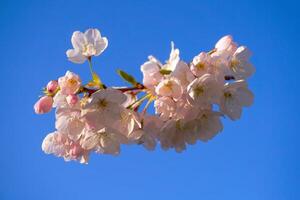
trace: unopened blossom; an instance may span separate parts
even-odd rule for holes
[[[65,75],[66,76],[61,77],[58,79],[58,83],[60,87],[61,93],[67,95],[71,95],[76,93],[79,89],[81,85],[81,81],[80,77],[76,74],[72,72],[68,71],[67,71]]]
[[[46,88],[49,93],[51,93],[55,92],[58,88],[58,82],[55,80],[53,80],[49,82],[48,83]]]
[[[82,63],[87,59],[88,59],[93,56],[99,56],[106,48],[108,44],[108,41],[106,37],[101,37],[100,31],[97,29],[88,29],[83,33],[79,31],[75,31],[72,36],[71,41],[74,49],[69,49],[66,53],[69,60],[75,63]]]
[[[159,83],[155,89],[155,92],[160,96],[165,96],[175,98],[175,99],[180,98],[183,92],[182,86],[181,85],[177,78],[167,78],[165,79]]]
[[[49,96],[44,96],[41,98],[35,103],[34,108],[36,114],[43,114],[48,112],[51,111],[53,103],[53,98]]]
[[[209,74],[206,74],[196,79],[192,82],[190,84],[188,87],[188,93],[194,104],[201,107],[206,106],[213,103],[217,103],[219,100],[220,95],[221,91],[220,85],[218,83],[215,79],[213,75]]]
[[[237,49],[237,46],[235,42],[233,42],[233,39],[231,35],[227,35],[223,37],[216,43],[215,47],[217,51],[226,51],[232,53]]]
[[[42,150],[47,154],[53,154],[59,157],[64,157],[65,161],[76,160],[80,161],[82,163],[87,163],[88,159],[89,151],[83,149],[80,145],[80,144],[73,141],[69,139],[66,135],[56,131],[47,135],[43,141],[42,146]]]
[[[251,91],[247,88],[247,83],[242,80],[231,83],[226,83],[224,87],[220,102],[220,111],[230,117],[230,119],[235,120],[240,118],[242,111],[242,107],[246,106],[247,107],[251,105],[252,105],[254,96],[253,95]]]
[[[176,105],[175,101],[171,98],[166,96],[162,97],[161,97],[154,101],[155,112],[157,115],[158,113],[162,120],[167,120],[173,117],[176,113]]]
[[[69,105],[72,106],[76,105],[78,103],[79,99],[79,97],[78,96],[74,94],[71,94],[67,96],[66,99]]]

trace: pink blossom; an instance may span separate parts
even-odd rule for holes
[[[165,120],[165,121],[169,119],[175,115],[176,108],[176,104],[174,100],[172,98],[168,97],[160,97],[154,102],[155,112],[160,115],[161,119]]]
[[[58,82],[55,80],[50,81],[47,85],[47,90],[50,94],[51,93],[55,92],[58,88]]]
[[[215,47],[217,50],[218,51],[226,51],[231,52],[233,53],[237,48],[236,42],[235,44],[233,41],[233,39],[231,35],[227,35],[223,37],[216,43]]]
[[[36,102],[36,104],[34,106],[35,113],[39,114],[43,114],[49,112],[51,110],[53,102],[53,98],[49,96],[45,96],[41,98]]]
[[[61,77],[58,79],[58,83],[60,87],[62,94],[68,95],[73,94],[75,94],[79,89],[81,85],[81,81],[80,77],[76,74],[72,72],[68,71],[67,71],[65,75],[66,76]]]
[[[158,95],[162,96],[166,96],[176,98],[174,99],[180,98],[183,92],[182,86],[181,85],[179,81],[179,80],[174,77],[170,78],[168,78],[160,82],[156,88],[155,87],[155,91]]]
[[[79,97],[77,95],[71,94],[66,97],[67,103],[71,106],[72,106],[76,105],[79,99]]]

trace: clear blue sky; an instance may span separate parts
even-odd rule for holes
[[[214,0],[206,1],[120,1],[78,0],[66,1],[0,0],[0,18],[1,98],[1,129],[0,149],[2,153],[0,161],[0,200],[28,199],[32,200],[101,199],[152,199],[255,200],[295,200],[300,198],[299,127],[299,70],[300,23],[299,4],[295,1],[263,1],[259,0],[247,1],[218,1]],[[89,165],[81,165],[75,162],[66,163],[62,159],[44,154],[41,149],[41,143],[46,134],[54,130],[54,112],[41,116],[35,115],[32,107],[40,93],[40,89],[50,80],[63,75],[67,69],[80,74],[86,82],[89,77],[88,64],[76,65],[66,60],[65,51],[71,47],[70,38],[74,30],[83,31],[90,27],[99,28],[109,40],[109,46],[103,55],[95,60],[95,69],[109,85],[119,85],[123,83],[114,72],[119,67],[141,78],[139,67],[151,53],[162,60],[167,59],[170,49],[170,41],[173,40],[182,53],[181,57],[188,61],[201,50],[210,50],[219,37],[231,33],[238,43],[247,45],[254,53],[252,60],[257,69],[256,74],[250,79],[250,87],[255,93],[255,104],[244,112],[241,120],[234,122],[223,119],[225,130],[212,141],[191,146],[183,154],[178,154],[173,151],[164,152],[159,148],[153,152],[149,152],[140,147],[131,146],[123,148],[120,157],[92,155]]]

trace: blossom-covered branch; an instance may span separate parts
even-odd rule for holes
[[[56,110],[56,116],[55,131],[47,135],[42,144],[42,148],[45,153],[62,157],[66,160],[76,160],[87,164],[90,152],[115,155],[119,154],[121,145],[135,144],[144,146],[147,150],[153,150],[158,142],[163,149],[175,149],[176,153],[185,150],[188,145],[194,144],[198,141],[208,141],[223,129],[221,118],[225,116],[232,120],[240,119],[243,107],[249,107],[253,102],[253,94],[248,88],[247,79],[256,71],[249,60],[251,54],[248,48],[244,46],[238,46],[229,35],[222,37],[210,52],[201,52],[193,58],[191,62],[187,63],[180,59],[179,49],[175,48],[174,43],[171,44],[171,52],[168,60],[163,64],[153,56],[149,56],[148,61],[141,65],[141,71],[143,75],[142,83],[138,82],[134,77],[121,70],[117,71],[119,75],[132,86],[126,87],[111,87],[101,81],[100,76],[93,71],[92,60],[95,56],[99,56],[108,46],[108,39],[101,36],[100,31],[96,29],[89,29],[83,33],[78,31],[73,33],[71,40],[73,48],[66,52],[68,59],[72,62],[81,64],[88,61],[92,77],[90,81],[84,84],[79,75],[69,71],[63,76],[48,83],[43,92],[44,94],[34,106],[35,113],[40,114],[49,112],[53,106]],[[148,107],[153,103],[155,111],[154,115],[147,113]]]

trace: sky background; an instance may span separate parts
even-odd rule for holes
[[[247,1],[218,1],[214,0],[206,1],[153,1],[98,1],[77,0],[67,1],[0,0],[0,22],[1,94],[1,130],[0,149],[2,153],[0,161],[0,200],[28,199],[32,200],[101,199],[141,199],[146,200],[150,199],[261,200],[299,200],[300,196],[299,126],[299,52],[300,40],[299,35],[300,23],[299,4],[295,1],[263,1],[259,0]],[[150,54],[157,56],[161,61],[167,60],[172,40],[181,51],[181,57],[188,61],[200,52],[210,50],[221,36],[231,34],[238,43],[248,46],[253,52],[252,62],[257,68],[256,74],[250,79],[249,86],[255,94],[255,102],[253,106],[244,110],[241,120],[234,122],[224,119],[224,131],[209,142],[189,146],[185,152],[178,154],[171,150],[166,152],[158,148],[153,152],[149,152],[138,146],[123,146],[121,155],[117,157],[92,154],[89,165],[82,165],[76,162],[65,162],[60,158],[44,154],[41,149],[43,138],[50,132],[54,131],[54,112],[40,116],[34,114],[33,105],[48,81],[64,75],[67,70],[71,70],[81,75],[84,81],[88,81],[90,77],[87,63],[78,66],[66,60],[65,51],[71,47],[70,37],[75,30],[85,31],[89,27],[98,28],[109,41],[109,47],[102,55],[94,60],[94,67],[107,85],[120,85],[125,84],[115,72],[119,67],[141,79],[140,66]]]

